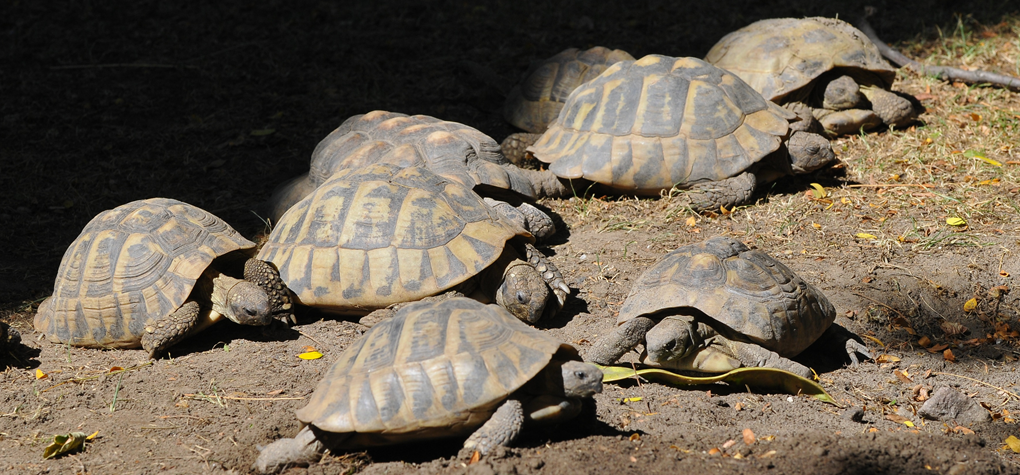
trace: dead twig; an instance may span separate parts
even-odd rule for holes
[[[162,64],[140,63],[108,63],[110,64],[78,65],[50,66],[50,70],[92,69],[130,68],[155,69],[198,69],[198,67],[193,65],[180,65]]]
[[[844,185],[848,188],[859,188],[890,187],[913,187],[932,188],[937,185],[931,184],[915,184],[895,183],[893,184],[860,184]]]
[[[213,398],[229,400],[260,401],[289,400],[301,400],[305,397],[240,397],[228,396],[208,395],[199,393],[201,394],[183,394],[182,396],[186,398],[197,399],[206,399]]]
[[[96,375],[69,379],[42,390],[40,392],[44,392],[70,382],[82,382],[88,380],[97,379],[105,376],[119,374],[144,367],[152,364],[154,362],[150,361],[149,362],[139,365],[114,371],[107,372]]]
[[[882,41],[866,18],[874,15],[878,10],[873,7],[866,7],[863,15],[856,20],[855,26],[865,34],[875,45],[883,56],[900,67],[904,67],[920,74],[933,76],[937,78],[952,81],[958,81],[973,84],[985,83],[1015,90],[1020,90],[1020,78],[981,70],[969,71],[946,66],[934,66],[921,63],[906,56]]]
[[[317,340],[313,337],[305,333],[300,330],[297,330],[299,334],[311,340],[317,344],[319,348],[323,348],[324,346]]]
[[[965,376],[952,373],[942,372],[932,372],[932,374],[943,375],[951,376],[969,380],[1003,392],[1009,395],[1018,400],[1020,400],[1020,395],[1007,390],[1001,387],[993,385],[989,383],[973,378]]]

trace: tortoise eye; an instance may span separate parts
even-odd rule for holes
[[[586,379],[586,375],[585,372],[581,371],[576,371],[575,373],[575,377],[580,380],[582,380]]]
[[[820,152],[820,148],[817,144],[813,144],[808,147],[809,154],[810,153],[814,154]]]
[[[522,291],[518,291],[516,294],[516,299],[519,304],[524,304],[528,303],[529,299],[527,294],[526,293]]]

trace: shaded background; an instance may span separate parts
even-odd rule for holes
[[[880,9],[872,24],[888,43],[917,38],[934,39],[960,21],[992,25],[1008,13],[1020,10],[1015,1],[839,2],[784,1],[622,2],[548,1],[439,2],[354,1],[220,1],[210,5],[149,1],[4,1],[0,11],[3,39],[0,48],[0,197],[0,302],[6,314],[48,294],[63,252],[94,214],[133,200],[164,195],[213,211],[250,238],[267,227],[254,212],[280,181],[307,170],[309,155],[317,142],[347,117],[377,109],[434,116],[474,126],[500,140],[513,130],[500,117],[504,92],[531,63],[570,47],[604,46],[623,49],[638,57],[651,53],[700,57],[726,33],[762,18],[824,15],[853,20],[867,3]]]

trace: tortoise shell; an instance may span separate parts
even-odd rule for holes
[[[706,60],[737,75],[767,99],[780,103],[805,100],[817,78],[830,71],[837,70],[854,78],[859,83],[890,88],[895,77],[895,69],[883,59],[877,48],[864,33],[844,21],[832,18],[812,17],[808,18],[785,18],[760,20],[725,36],[706,54]]]
[[[458,182],[439,176],[424,168],[415,167],[405,168],[390,164],[376,164],[360,168],[341,170],[286,212],[269,236],[258,257],[276,265],[283,280],[302,304],[337,313],[361,314],[396,303],[416,300],[442,292],[476,275],[499,258],[508,240],[518,237],[533,240],[530,234],[502,218],[471,190]]]
[[[367,114],[357,115],[348,119],[319,143],[313,152],[309,175],[314,186],[319,186],[339,170],[364,167],[376,163],[389,163],[404,167],[418,166],[428,168],[436,174],[458,182],[470,188],[480,187],[482,191],[508,190],[530,199],[537,197],[528,178],[515,167],[503,156],[499,145],[495,140],[474,128],[455,122],[446,121],[423,115],[408,116],[404,114],[382,111],[374,111]]]
[[[785,265],[760,251],[750,249],[742,243],[727,237],[714,237],[706,241],[681,247],[667,254],[638,278],[620,310],[618,325],[641,315],[649,315],[666,310],[686,307],[697,309],[709,317],[708,324],[730,339],[745,341],[749,340],[784,356],[795,356],[820,337],[835,319],[835,309],[821,292],[806,282]]]
[[[47,335],[51,341],[78,346],[112,348],[140,348],[145,326],[174,312],[187,300],[197,281],[214,259],[235,251],[253,250],[255,245],[217,217],[193,205],[166,198],[153,198],[128,203],[99,214],[90,221],[66,251],[59,266],[52,296],[40,304],[34,322],[36,330]]]
[[[344,447],[361,447],[418,439],[464,435],[483,424],[506,398],[544,369],[558,351],[566,359],[581,360],[575,349],[520,321],[501,308],[461,297],[434,302],[417,302],[400,309],[394,317],[374,326],[360,339],[344,350],[318,384],[307,405],[297,411],[298,420],[329,432],[354,434],[343,443]]]
[[[621,191],[642,194],[657,194],[672,187],[720,180],[740,174],[778,148],[789,132],[789,123],[795,116],[763,98],[735,75],[698,59],[648,55],[639,60],[617,62],[598,77],[576,89],[570,96],[560,115],[536,144],[527,149],[539,160],[549,164],[549,170],[559,177],[571,179],[583,178]]]
[[[635,60],[631,55],[621,50],[613,50],[600,46],[581,51],[577,48],[569,48],[543,61],[533,64],[525,74],[522,82],[510,91],[504,105],[504,118],[510,123],[523,130],[534,133],[542,133],[558,115],[570,93],[579,86],[601,74],[609,66],[623,60]]]

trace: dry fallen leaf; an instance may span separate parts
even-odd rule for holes
[[[35,369],[35,378],[38,379],[43,379],[49,377],[46,373],[39,369]]]
[[[876,359],[876,363],[892,363],[899,362],[901,358],[886,354],[880,354]]]
[[[940,327],[947,336],[952,336],[963,335],[969,331],[965,326],[959,323],[946,321],[942,321],[940,324]]]
[[[691,216],[686,219],[685,224],[689,227],[693,227],[696,225],[697,221],[695,217]]]
[[[961,218],[957,217],[950,217],[946,219],[946,223],[952,226],[964,226],[967,224],[965,220]]]
[[[821,199],[826,197],[826,192],[824,188],[821,184],[815,183],[810,183],[810,185],[813,189],[813,194],[815,199]]]
[[[947,361],[951,362],[955,362],[955,357],[950,349],[947,348],[943,353],[944,359]]]
[[[974,311],[977,305],[977,299],[975,298],[971,298],[965,302],[964,307],[963,305],[963,310],[968,313]]]
[[[932,345],[932,341],[926,336],[922,336],[917,342],[919,346],[926,348],[931,346]]]
[[[906,370],[905,372],[897,369],[893,371],[894,376],[900,381],[904,383],[911,383],[913,382]]]
[[[752,445],[755,441],[755,435],[753,431],[749,428],[745,428],[742,433],[743,441],[745,445]]]
[[[481,455],[480,451],[476,450],[474,451],[473,451],[472,455],[467,465],[471,465],[480,461]]]
[[[1015,436],[1011,435],[1006,438],[1004,442],[1009,449],[1016,453],[1020,453],[1020,440]]]
[[[629,440],[633,442],[634,441],[640,441],[641,439],[641,434],[636,432],[629,436]]]
[[[858,233],[854,236],[860,239],[876,240],[877,236],[867,233]]]

